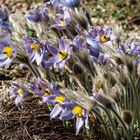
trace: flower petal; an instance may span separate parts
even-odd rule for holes
[[[73,115],[71,110],[64,109],[66,110],[62,111],[61,116],[60,114],[60,119],[63,120],[69,120],[75,117],[73,116],[75,115]]]
[[[76,123],[76,136],[78,134],[84,122],[83,118],[77,118]]]
[[[51,119],[54,118],[59,115],[62,110],[62,109],[57,103],[50,114],[50,117]]]

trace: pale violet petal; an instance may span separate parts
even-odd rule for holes
[[[59,115],[62,110],[62,108],[56,104],[51,113],[50,112],[50,117],[51,119],[54,118]]]
[[[78,134],[84,122],[83,118],[77,118],[76,123],[76,136]]]

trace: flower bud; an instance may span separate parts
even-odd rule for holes
[[[122,117],[125,123],[129,125],[131,124],[133,117],[133,115],[131,111],[127,110],[123,110],[122,113]]]

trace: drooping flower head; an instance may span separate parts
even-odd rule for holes
[[[77,35],[73,36],[72,40],[73,38],[73,43],[71,44],[73,47],[73,51],[78,51],[83,48],[87,47],[86,41],[85,38],[85,32],[83,31],[82,30],[78,25],[77,23],[75,26],[74,24],[74,28],[76,33],[76,34]]]
[[[76,51],[81,49],[85,47],[86,47],[86,43],[83,37],[79,35],[78,34],[75,38],[74,36],[73,43],[74,45],[73,50]]]
[[[9,25],[5,23],[0,23],[0,38],[4,38],[3,39],[8,35],[9,31]]]
[[[57,91],[58,93],[58,88],[57,90],[58,85],[54,83],[53,85],[51,84],[46,80],[45,82],[37,79],[35,79],[33,83],[32,82],[31,87],[32,91],[33,91],[39,96],[45,99],[42,100],[46,99],[45,100],[46,102],[48,97],[49,99],[49,96],[53,96],[51,95],[56,94]]]
[[[93,40],[95,40],[99,43],[101,44],[99,45],[105,46],[112,45],[113,42],[117,37],[111,28],[107,27],[102,28],[96,27],[95,27],[91,29],[90,30],[88,33],[89,37]]]
[[[9,16],[7,7],[5,5],[1,4],[0,7],[0,20],[2,21],[6,21],[8,19],[8,15]]]
[[[93,40],[95,39],[91,37],[93,36],[88,35],[87,38],[87,42],[90,55],[90,56],[94,62],[101,64],[106,64],[108,60],[108,57],[106,53],[105,55],[102,51],[102,48],[100,44],[101,43],[99,43],[95,40]]]
[[[96,40],[92,39],[92,37],[91,36],[87,36],[87,42],[90,53],[90,54],[96,58],[98,58],[99,54],[101,51],[101,46],[100,45]]]
[[[66,62],[70,57],[72,52],[72,48],[71,48],[69,43],[65,42],[63,38],[61,38],[59,44],[60,49],[59,47],[59,49],[53,46],[49,46],[48,50],[49,48],[49,50],[53,55],[53,57],[49,59],[47,63],[56,63],[59,67],[61,70],[63,68]]]
[[[48,15],[48,9],[49,8],[45,7],[41,9],[33,9],[28,12],[25,16],[29,21],[34,22],[39,22],[44,21],[44,22],[49,20],[47,13]]]
[[[68,9],[64,8],[63,11],[63,13],[61,14],[57,14],[55,19],[56,23],[56,24],[51,25],[50,28],[55,28],[62,29],[66,29],[68,25],[69,25],[71,21],[71,17],[69,12]]]
[[[29,99],[29,97],[27,91],[24,91],[26,90],[22,87],[22,83],[18,82],[20,83],[16,83],[15,87],[11,88],[10,93],[16,96],[15,102],[16,106],[17,106],[24,101],[28,99]]]
[[[16,57],[16,50],[13,46],[10,39],[6,38],[9,40],[2,42],[0,42],[0,67],[9,67],[14,57]]]
[[[63,108],[60,106],[66,102],[66,99],[64,95],[61,91],[54,89],[52,90],[54,91],[53,94],[49,94],[48,96],[43,96],[43,102],[47,103],[51,103],[54,104],[54,108],[52,110],[50,114],[50,117],[51,119],[56,117],[62,112]],[[47,94],[48,93],[48,89],[46,89]]]
[[[63,120],[69,120],[75,118],[76,118],[76,135],[78,134],[80,130],[84,123],[85,123],[85,127],[88,129],[89,129],[88,120],[88,114],[87,110],[82,107],[74,102],[70,102],[72,103],[69,103],[62,105],[63,110],[60,116],[60,119]]]
[[[30,59],[31,63],[35,61],[36,61],[37,65],[40,65],[41,62],[45,51],[45,47],[44,44],[37,40],[30,37],[26,37],[25,40],[25,48],[28,55]]]
[[[116,36],[111,28],[102,28],[98,30],[98,36],[96,37],[97,41],[99,41],[101,44],[106,45],[112,45],[112,43],[116,38],[118,36]]]
[[[136,55],[140,54],[140,44],[132,42],[127,45],[123,44],[120,44],[118,49],[116,49],[123,53],[125,54],[132,55]]]

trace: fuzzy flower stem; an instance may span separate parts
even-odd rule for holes
[[[116,132],[117,134],[117,129],[116,128],[115,123],[114,123],[110,113],[109,113],[108,109],[99,103],[98,102],[98,106],[105,111],[106,115],[107,115],[113,129],[114,133],[113,137],[115,138],[113,139],[117,139],[117,135],[115,137]]]
[[[32,64],[29,63],[28,66],[31,71],[36,78],[40,77],[39,73],[36,71]]]
[[[106,125],[104,120],[100,114],[99,113],[99,112],[94,109],[93,110],[93,111],[96,115],[101,123],[103,124],[104,128],[104,132],[107,132],[104,134],[106,134],[108,139],[109,139],[113,138],[110,136],[110,131],[109,133],[108,129],[107,125]]]
[[[139,123],[140,125],[139,112],[139,105],[140,107],[139,100],[139,95],[138,97],[139,94],[135,85],[133,78],[132,78],[130,74],[131,85],[132,83],[131,87],[132,85],[133,94],[135,101],[136,105],[135,106],[134,118],[135,117],[133,121],[135,121],[136,117],[137,118]]]

